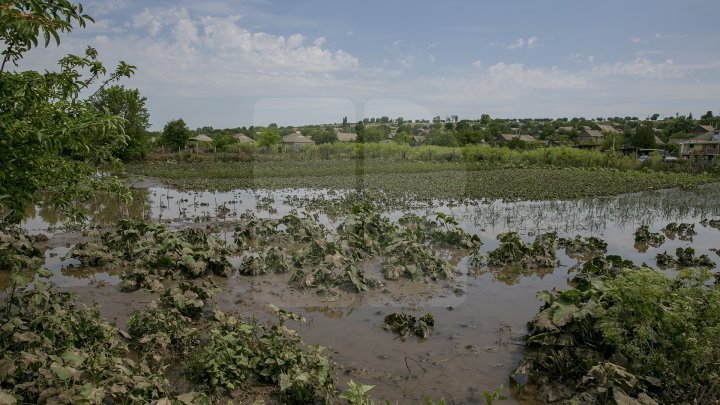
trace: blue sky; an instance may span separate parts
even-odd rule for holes
[[[139,89],[147,98],[153,129],[160,129],[169,119],[184,118],[191,128],[208,125],[219,128],[276,123],[287,125],[333,122],[385,115],[413,119],[456,114],[463,118],[477,118],[485,112],[494,117],[648,116],[658,112],[662,116],[720,110],[720,0],[585,1],[362,1],[186,1],[93,0],[82,3],[98,23],[64,37],[59,49],[36,49],[21,62],[20,68],[53,68],[55,61],[66,53],[81,52],[87,44],[97,48],[102,59],[111,65],[121,59],[138,67],[137,74],[122,84]]]

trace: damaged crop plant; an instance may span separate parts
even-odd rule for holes
[[[543,291],[537,296],[545,303],[540,311],[528,325],[526,360],[512,373],[515,381],[525,382],[528,377],[536,396],[545,402],[588,403],[677,403],[693,399],[699,403],[713,403],[720,395],[720,345],[717,338],[720,326],[720,290],[711,272],[702,268],[690,268],[679,271],[676,277],[670,277],[654,269],[625,267],[616,272],[601,274],[583,269],[572,281],[574,287],[565,291]]]

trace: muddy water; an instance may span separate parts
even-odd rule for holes
[[[214,301],[220,308],[269,320],[267,305],[271,303],[301,313],[309,322],[295,325],[307,343],[328,346],[340,367],[341,382],[350,379],[375,386],[374,397],[407,402],[427,396],[437,399],[443,397],[450,403],[483,403],[482,391],[509,384],[508,375],[522,357],[521,339],[525,326],[540,306],[534,295],[541,290],[566,287],[573,267],[581,262],[559,251],[560,264],[557,268],[523,275],[495,270],[475,274],[468,269],[466,257],[450,257],[457,264],[458,274],[454,281],[435,284],[407,281],[388,282],[384,288],[359,294],[348,292],[329,298],[312,293],[290,290],[287,285],[289,274],[248,277],[236,276],[215,281],[224,290]],[[454,215],[466,231],[478,234],[484,243],[481,251],[486,252],[497,247],[497,234],[517,230],[528,242],[539,233],[556,230],[560,236],[598,236],[608,242],[608,254],[616,254],[640,264],[655,266],[655,255],[664,251],[674,252],[677,247],[693,246],[697,254],[707,254],[718,263],[720,259],[710,248],[720,248],[720,230],[700,225],[700,219],[720,217],[720,185],[709,185],[691,191],[674,190],[581,200],[541,202],[467,201],[451,203],[436,201],[411,210],[417,213],[432,216],[439,211]],[[231,221],[247,209],[262,217],[282,216],[311,199],[341,199],[337,193],[300,190],[263,192],[240,190],[225,193],[185,192],[158,187],[134,189],[135,200],[128,205],[111,200],[100,200],[88,207],[92,226],[104,227],[126,217],[163,221],[176,228]],[[83,239],[82,233],[64,230],[59,219],[50,212],[36,210],[23,225],[31,233],[44,233],[50,235],[45,263],[54,274],[52,281],[61,287],[78,293],[85,303],[97,302],[105,316],[123,326],[131,309],[144,307],[153,297],[146,292],[120,293],[117,287],[119,270],[78,270],[73,261],[61,259],[73,245]],[[382,328],[383,316],[399,310],[417,315],[432,313],[436,319],[435,333],[426,340],[412,338],[402,341]],[[647,224],[654,233],[670,222],[695,223],[696,236],[689,240],[669,239],[659,248],[635,246],[633,232],[639,225]],[[379,271],[379,261],[362,264],[369,274]],[[337,218],[321,214],[321,221],[330,227],[336,223]],[[408,209],[385,212],[395,220]]]

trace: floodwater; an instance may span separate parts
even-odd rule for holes
[[[508,376],[523,356],[522,337],[526,324],[538,310],[540,303],[535,297],[538,291],[566,287],[574,266],[582,261],[569,257],[561,250],[558,254],[561,263],[557,268],[523,274],[506,274],[501,270],[473,272],[468,269],[468,258],[449,253],[451,263],[455,263],[459,274],[450,282],[431,283],[408,281],[387,282],[383,288],[360,293],[345,292],[332,300],[314,293],[291,290],[287,285],[289,274],[249,277],[237,276],[214,280],[224,291],[215,298],[216,304],[225,310],[269,320],[268,303],[303,314],[308,323],[295,325],[306,343],[328,346],[339,367],[341,384],[350,379],[375,386],[372,397],[405,403],[428,396],[436,400],[442,397],[449,403],[483,403],[483,390],[491,391],[502,385],[508,394]],[[565,201],[511,202],[498,201],[424,202],[385,212],[393,220],[409,210],[433,217],[436,211],[454,215],[466,231],[479,235],[483,243],[482,253],[498,247],[497,234],[509,231],[518,231],[527,242],[542,232],[555,231],[562,237],[597,236],[608,242],[608,254],[616,254],[640,264],[655,266],[655,254],[664,252],[673,253],[677,247],[693,246],[697,254],[705,254],[718,263],[720,258],[711,248],[720,248],[720,230],[699,224],[702,219],[720,218],[720,184],[711,184],[692,190],[667,190],[618,196]],[[233,220],[248,209],[261,217],[278,217],[295,210],[304,211],[308,201],[341,199],[342,193],[304,190],[209,192],[183,192],[162,187],[133,189],[134,201],[128,205],[112,199],[100,199],[88,206],[90,226],[108,227],[122,217],[166,222],[172,228],[222,223]],[[73,245],[84,238],[80,232],[66,229],[59,218],[49,211],[37,208],[22,225],[28,232],[48,234],[46,265],[54,274],[52,281],[60,287],[78,293],[82,302],[97,302],[103,315],[123,326],[130,311],[145,306],[153,297],[146,292],[122,293],[117,287],[119,273],[78,269],[73,260],[61,259]],[[412,337],[402,341],[382,328],[384,315],[400,310],[419,316],[431,312],[436,322],[434,333],[425,341]],[[688,240],[668,239],[658,248],[636,246],[633,234],[638,225],[649,225],[650,231],[657,232],[670,222],[694,223],[697,234]],[[338,223],[338,217],[321,213],[321,221],[329,227]],[[362,264],[368,272],[379,269],[379,262]],[[232,231],[220,235],[230,239]]]

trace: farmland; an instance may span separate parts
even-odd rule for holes
[[[359,161],[355,159],[304,161],[231,162],[211,161],[160,163],[156,162],[137,163],[127,166],[127,173],[153,178],[178,189],[204,189],[229,190],[241,188],[266,189],[300,188],[323,189],[353,189],[358,187],[370,192],[379,192],[394,198],[411,197],[418,199],[448,198],[537,200],[542,199],[562,199],[606,195],[678,187],[692,187],[715,180],[714,175],[593,168],[505,167],[501,165],[475,163],[370,159]]]
[[[433,3],[401,11],[435,16],[438,24],[419,24],[420,18],[397,19],[397,12],[374,13],[373,19],[394,18],[392,28],[408,20],[428,34],[449,14],[456,32],[471,32],[490,46],[471,50],[466,36],[430,43],[403,39],[387,44],[389,31],[372,30],[382,43],[365,34],[351,9],[307,14],[308,5],[282,4],[282,16],[271,2],[216,2],[197,6],[159,7],[129,2],[91,2],[89,8],[66,0],[7,0],[0,7],[0,281],[0,405],[35,403],[128,404],[340,404],[593,403],[599,404],[720,403],[720,359],[720,118],[711,111],[686,115],[606,116],[617,108],[696,109],[710,100],[680,87],[712,89],[717,64],[695,55],[691,62],[651,61],[655,52],[626,48],[622,54],[639,56],[631,64],[603,51],[623,46],[591,46],[595,55],[552,56],[552,69],[523,62],[523,56],[548,52],[558,35],[546,32],[510,40],[491,27],[476,27],[478,13],[432,12]],[[494,118],[479,108],[506,114],[522,105],[554,112],[605,111],[602,117]],[[684,43],[702,36],[662,33],[653,27],[654,37],[631,37],[630,44]],[[452,42],[483,58],[451,65]],[[662,22],[667,6],[642,9],[642,20]],[[423,105],[381,97],[422,94]],[[104,66],[96,46],[108,50],[117,67]],[[341,36],[314,14],[337,19]],[[583,18],[571,15],[552,29],[565,29]],[[391,111],[423,117],[362,117]],[[118,52],[132,54],[140,67],[118,59]],[[122,84],[136,74],[142,91]],[[447,108],[459,108],[478,117],[460,117]],[[78,37],[71,31],[96,26]]]
[[[280,400],[286,401],[296,395],[329,396],[350,395],[350,387],[375,386],[366,394],[378,399],[405,401],[427,398],[455,403],[484,401],[484,394],[525,399],[558,395],[598,395],[593,386],[583,391],[543,384],[543,376],[554,372],[543,359],[523,349],[525,334],[531,332],[531,342],[538,342],[541,302],[534,296],[546,290],[570,288],[567,280],[588,277],[587,264],[615,254],[628,262],[617,268],[646,264],[658,270],[642,270],[664,279],[690,263],[666,265],[666,253],[674,258],[676,249],[694,248],[693,258],[705,255],[713,272],[720,210],[718,185],[579,199],[477,200],[464,196],[461,200],[396,198],[368,200],[355,192],[313,188],[273,189],[264,188],[205,191],[159,186],[146,179],[143,188],[133,189],[134,201],[121,210],[107,197],[90,204],[84,233],[63,226],[62,219],[41,208],[30,214],[22,226],[30,235],[47,234],[49,241],[34,240],[50,274],[29,273],[35,284],[47,279],[61,292],[73,292],[80,303],[98,303],[98,314],[85,314],[80,306],[75,317],[91,317],[98,326],[107,319],[117,322],[120,332],[111,339],[128,342],[128,349],[149,364],[181,364],[157,375],[131,369],[135,380],[153,384],[153,393],[109,378],[97,388],[122,384],[131,395]],[[218,357],[227,341],[210,340],[204,353],[197,339],[235,336],[240,332],[264,337],[275,346],[243,346],[244,353],[270,352],[279,358],[296,357],[292,367],[265,371],[254,364],[233,374],[212,372],[206,364],[234,364],[231,358]],[[384,323],[393,315],[424,319],[422,326],[410,323],[406,332]],[[637,241],[636,227],[666,235],[660,244]],[[621,392],[657,394],[652,386],[637,383]],[[313,378],[303,385],[282,385],[302,374]],[[692,233],[683,225],[681,234],[670,223],[693,224]],[[293,347],[309,350],[307,358],[292,354]],[[47,300],[58,300],[52,290],[39,292]],[[565,300],[555,297],[546,306],[553,309]],[[276,334],[286,326],[300,335]],[[661,390],[664,399],[685,395]],[[589,370],[567,370],[569,378]],[[38,292],[19,300],[36,302]],[[575,325],[562,323],[553,316],[559,329]],[[11,286],[10,278],[1,278],[2,286]],[[659,374],[643,368],[648,378]],[[71,389],[62,391],[68,395],[81,395]],[[327,347],[321,353],[309,345]],[[17,254],[36,257],[25,250]],[[107,354],[122,357],[121,351]]]

